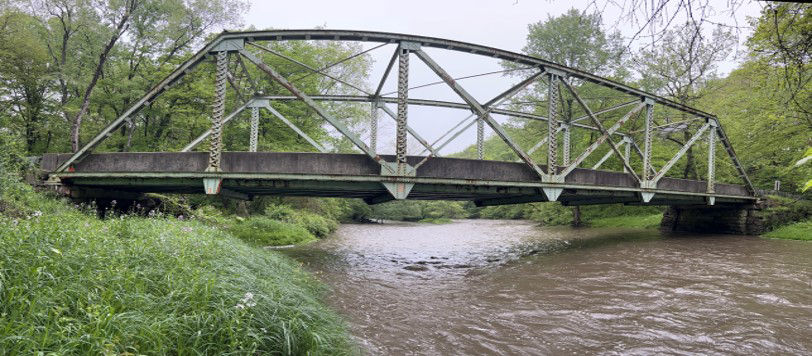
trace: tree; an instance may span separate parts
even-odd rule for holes
[[[81,128],[96,99],[93,94],[115,57],[128,57],[128,80],[133,79],[147,62],[160,59],[162,64],[167,64],[174,58],[187,50],[214,27],[236,23],[245,6],[243,0],[193,1],[169,0],[127,0],[105,1],[81,0],[31,0],[27,9],[31,14],[38,17],[43,25],[42,36],[45,40],[51,57],[51,61],[58,74],[60,105],[65,121],[71,125],[70,144],[74,152],[79,148]],[[161,70],[163,65],[149,66],[154,70]],[[126,97],[117,105],[127,106]]]
[[[622,63],[624,51],[620,45],[622,40],[618,32],[607,34],[602,27],[601,17],[597,14],[587,14],[571,8],[563,15],[528,25],[527,45],[522,50],[526,54],[591,73],[608,75]]]
[[[770,72],[772,78],[776,80],[782,90],[777,92],[783,102],[797,114],[803,116],[808,124],[812,124],[812,91],[809,86],[812,81],[812,73],[810,62],[812,58],[812,4],[801,4],[783,3],[769,5],[763,9],[761,16],[753,21],[754,32],[747,42],[751,50],[751,56],[764,65],[764,69]]]
[[[687,23],[680,28],[668,31],[663,38],[661,45],[642,51],[635,60],[639,68],[644,88],[657,94],[668,97],[681,104],[691,106],[707,92],[703,90],[710,79],[715,78],[717,65],[729,55],[735,39],[730,32],[719,26],[714,29],[709,38],[704,34],[702,28]],[[697,179],[698,175],[693,148],[689,148],[686,153],[686,163],[683,173],[683,178]],[[667,139],[682,146],[686,144],[691,137],[691,133],[687,128],[682,130],[683,136],[682,141],[668,135]],[[688,114],[682,111],[678,113],[680,122],[688,119]]]
[[[50,77],[53,73],[47,65],[47,50],[37,38],[39,22],[30,16],[20,11],[13,10],[0,14],[0,73],[0,102],[10,110],[10,116],[16,119],[8,124],[20,127],[25,139],[25,149],[29,152],[41,152],[47,149],[50,138],[43,139],[41,137],[50,125],[50,119],[47,97]]]

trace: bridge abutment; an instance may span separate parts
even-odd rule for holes
[[[763,216],[760,212],[763,208],[762,204],[750,204],[746,205],[716,206],[671,206],[665,212],[659,229],[664,232],[691,232],[748,235],[759,235],[766,231]]]

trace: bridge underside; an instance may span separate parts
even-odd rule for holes
[[[208,162],[208,153],[202,152],[156,153],[104,153],[88,155],[69,172],[52,173],[75,197],[120,197],[145,193],[204,193],[203,179],[222,178],[221,188],[224,195],[246,199],[259,195],[305,196],[361,198],[372,204],[392,200],[392,196],[382,183],[414,184],[407,199],[440,200],[469,200],[481,205],[493,205],[555,200],[565,205],[583,205],[619,203],[642,204],[640,185],[630,174],[600,170],[576,169],[561,183],[545,183],[524,163],[434,157],[428,160],[414,177],[392,177],[381,175],[381,166],[366,155],[358,154],[247,152],[223,152],[221,172],[205,172]],[[708,194],[706,181],[663,178],[653,190],[654,196],[649,205],[707,205],[710,200],[717,204],[743,204],[753,202],[744,186],[716,184],[714,194]],[[68,158],[70,154],[47,154],[42,159],[42,169],[51,173]],[[548,198],[548,193],[560,188],[560,196]],[[424,157],[408,157],[409,164],[415,164]],[[393,157],[381,156],[389,162]]]

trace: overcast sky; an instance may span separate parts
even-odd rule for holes
[[[525,44],[528,25],[566,12],[570,8],[583,9],[591,2],[582,0],[566,1],[526,0],[402,0],[398,1],[374,0],[349,0],[335,1],[301,0],[271,1],[253,0],[244,25],[258,28],[293,29],[324,28],[395,32],[444,38],[474,43],[519,52]],[[409,121],[412,126],[432,141],[469,114],[465,112],[410,107]],[[429,53],[454,76],[467,75],[501,69],[497,61],[461,56],[434,51]],[[497,75],[460,82],[480,100],[485,101],[519,79]],[[375,63],[370,83],[377,82],[394,48],[387,47],[370,52]],[[460,101],[447,89],[437,86],[410,92],[410,97],[416,97]],[[412,86],[438,80],[413,56],[410,82]],[[618,22],[618,12],[610,8],[602,14],[604,24],[617,29],[625,36],[631,36],[635,28]],[[382,152],[391,153],[393,121],[381,116],[383,125],[379,143]],[[447,146],[445,153],[458,151],[473,143],[475,130],[471,129]],[[740,24],[744,24],[745,16],[757,16],[762,5],[751,3],[743,6],[737,11]],[[736,66],[732,58],[719,67],[724,74]],[[392,76],[386,88],[394,88],[395,81]],[[417,153],[414,142],[410,142],[410,153]],[[728,0],[719,0],[719,7],[724,8]],[[730,22],[730,18],[717,18],[721,22]]]

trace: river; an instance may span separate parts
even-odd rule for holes
[[[812,243],[741,236],[661,236],[658,232],[646,230],[548,228],[521,221],[461,220],[442,225],[403,223],[343,225],[331,238],[285,251],[332,288],[326,301],[347,318],[354,336],[365,353],[374,355],[407,354],[582,354],[586,353],[661,354],[812,354]]]

